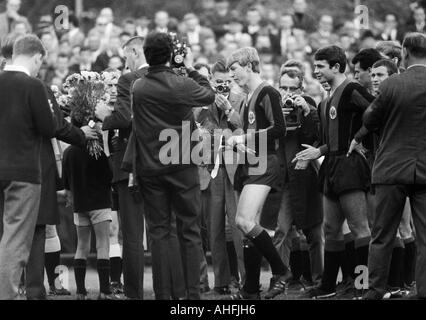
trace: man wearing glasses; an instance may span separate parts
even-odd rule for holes
[[[300,282],[304,288],[306,283],[319,282],[323,269],[323,246],[322,227],[323,214],[320,194],[318,190],[318,177],[313,161],[299,161],[295,164],[291,162],[299,151],[304,150],[303,145],[316,143],[319,139],[319,121],[314,100],[308,96],[304,95],[303,81],[304,77],[303,72],[294,68],[283,68],[279,82],[279,90],[283,99],[283,111],[288,127],[288,131],[285,139],[286,153],[289,181],[285,186],[283,191],[278,220],[278,224],[273,241],[285,264],[289,266],[289,253],[288,247],[284,245],[291,229],[294,224],[297,230],[302,230],[307,239],[311,265],[306,267],[311,269],[312,279],[301,279],[299,270],[292,270],[294,278],[292,282]]]

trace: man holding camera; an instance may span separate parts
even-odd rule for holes
[[[199,290],[201,251],[202,253],[199,223],[199,218],[201,210],[198,168],[190,160],[192,146],[191,133],[195,127],[192,108],[212,104],[216,97],[207,79],[200,75],[193,67],[193,56],[189,49],[183,61],[189,77],[178,76],[170,67],[170,62],[173,55],[173,42],[168,34],[153,32],[146,37],[144,45],[144,53],[147,61],[150,66],[146,75],[135,82],[133,89],[133,132],[136,150],[136,169],[145,203],[146,220],[151,241],[153,277],[156,299],[171,299],[169,277],[171,264],[167,253],[172,230],[171,223],[172,210],[176,213],[178,236],[181,242],[181,251],[184,269],[187,299],[201,299]]]
[[[195,109],[195,119],[201,129],[209,134],[211,138],[211,153],[205,166],[208,172],[209,183],[207,188],[203,193],[203,201],[205,201],[207,221],[210,239],[210,243],[215,281],[214,291],[222,295],[230,294],[231,275],[226,246],[225,226],[226,214],[229,221],[235,248],[238,256],[242,257],[242,236],[235,223],[236,209],[237,205],[233,188],[234,177],[237,166],[234,161],[227,161],[227,155],[233,156],[233,152],[229,153],[216,149],[222,146],[225,136],[214,134],[214,130],[224,130],[229,129],[233,131],[242,126],[239,114],[229,101],[231,79],[225,61],[217,61],[212,68],[211,82],[216,92],[216,101],[211,105],[202,109]]]
[[[288,132],[285,138],[286,153],[289,181],[284,187],[278,219],[278,224],[274,239],[274,243],[284,262],[289,266],[289,253],[285,252],[284,243],[293,224],[305,234],[309,247],[311,266],[306,266],[311,269],[312,279],[304,279],[318,282],[321,278],[323,266],[323,247],[322,224],[323,216],[321,196],[317,188],[318,180],[316,167],[311,161],[299,161],[295,164],[291,163],[297,153],[303,149],[302,144],[312,145],[319,140],[319,121],[314,100],[308,96],[303,95],[303,72],[292,69],[283,68],[281,74],[279,88],[283,101],[283,110],[288,128]]]

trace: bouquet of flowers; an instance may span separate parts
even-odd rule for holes
[[[96,122],[95,109],[98,104],[105,100],[105,96],[107,91],[107,87],[101,75],[95,72],[82,71],[80,74],[76,73],[69,76],[63,85],[63,90],[67,93],[57,97],[58,103],[63,109],[68,109],[70,117],[81,126],[89,125],[92,129],[96,127]],[[101,139],[89,140],[87,143],[87,147],[90,155],[98,159],[101,155],[103,151]]]

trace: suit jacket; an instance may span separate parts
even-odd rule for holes
[[[128,180],[129,174],[121,170],[122,161],[126,150],[131,130],[132,115],[131,98],[131,90],[134,82],[146,74],[149,69],[146,67],[133,72],[131,72],[120,77],[117,86],[117,101],[114,107],[114,110],[111,116],[105,118],[103,124],[103,130],[113,130],[118,129],[119,133],[118,142],[112,154],[113,168],[113,183]]]
[[[9,25],[8,18],[6,12],[4,12],[0,14],[0,40],[2,40],[7,34],[11,32],[11,30],[9,30]],[[26,17],[22,16],[20,16],[20,21],[22,21],[26,24],[29,31],[31,32],[32,28]]]
[[[210,159],[210,163],[201,165],[199,169],[201,190],[207,189],[211,179],[211,172],[214,168],[215,164],[217,150],[214,150],[216,146],[220,145],[220,141],[216,141],[221,137],[213,136],[212,134],[215,129],[229,129],[232,131],[242,127],[241,119],[238,112],[234,111],[231,115],[228,122],[227,117],[223,111],[219,116],[218,108],[214,102],[213,104],[207,107],[195,109],[194,113],[195,121],[199,123],[202,127],[210,132],[211,138],[211,145],[206,148],[210,148],[212,156]],[[232,184],[234,183],[234,178],[237,167],[237,161],[236,154],[232,153],[232,157],[230,153],[221,153],[222,157],[222,163],[224,165],[229,178]]]
[[[52,145],[51,139],[43,138],[41,150],[41,170],[42,174],[41,193],[39,212],[37,223],[39,225],[57,225],[60,221],[60,217],[58,209],[57,195],[56,191],[62,189],[57,168],[55,154]],[[57,123],[57,129],[55,135],[56,138],[69,144],[85,146],[84,145],[86,141],[83,131],[66,121],[62,113],[50,88],[46,86],[49,99],[52,104],[53,111],[54,111]]]
[[[383,184],[426,185],[426,84],[426,67],[420,66],[413,66],[400,75],[394,75],[384,81],[380,87],[380,94],[366,111],[363,118],[365,127],[370,131],[378,130],[382,133],[373,167],[372,178],[372,184]]]

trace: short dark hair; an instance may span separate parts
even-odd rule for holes
[[[344,50],[340,47],[335,45],[331,45],[333,46],[329,46],[322,48],[320,48],[315,54],[315,60],[323,60],[327,61],[331,69],[334,65],[339,64],[339,71],[340,73],[344,73],[346,69],[347,61],[346,55]]]
[[[403,46],[409,53],[411,55],[416,58],[426,58],[426,37],[424,34],[415,32],[413,33],[408,33],[405,37],[403,42]]]
[[[386,59],[381,59],[373,64],[372,68],[377,68],[382,66],[386,67],[389,76],[393,75],[398,73],[398,67],[392,60]]]
[[[19,36],[13,33],[8,35],[3,39],[2,43],[1,52],[2,56],[6,59],[11,59],[13,54],[13,50],[14,44]]]
[[[298,79],[300,87],[303,85],[304,78],[304,74],[300,71],[297,71],[293,69],[284,69],[281,74],[280,76],[280,80],[285,75],[286,75],[292,79]]]
[[[376,49],[372,48],[367,48],[359,51],[352,60],[353,65],[360,63],[360,67],[365,71],[372,67],[374,63],[383,58],[383,57],[380,52]]]
[[[381,41],[376,45],[376,49],[384,55],[391,59],[397,58],[398,62],[398,66],[399,65],[402,59],[402,49],[401,45],[397,42],[393,41]]]
[[[26,36],[19,37],[15,42],[13,48],[13,54],[17,56],[19,55],[32,56],[36,55],[37,54],[41,54],[43,57],[46,56],[46,50],[43,45],[41,41],[37,36],[33,35],[24,35]]]
[[[214,63],[211,69],[211,73],[213,74],[217,72],[223,73],[227,73],[228,71],[227,64],[226,66],[226,61],[222,59],[221,59]]]
[[[124,36],[132,37],[133,36],[129,33],[124,31],[119,34],[119,38],[123,37]]]
[[[289,59],[281,66],[280,70],[280,74],[282,75],[288,70],[292,70],[296,69],[300,70],[304,75],[305,73],[306,69],[303,63],[304,62],[299,61],[295,59]]]
[[[135,20],[132,18],[128,18],[124,20],[123,25],[126,24],[133,24],[133,25],[135,24]]]
[[[163,65],[170,61],[173,50],[173,45],[171,37],[168,34],[154,31],[154,32],[149,33],[145,40],[144,48],[144,52],[147,62],[150,66]]]

